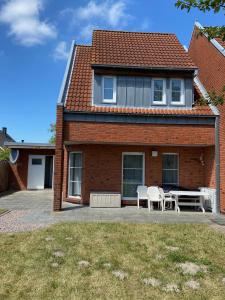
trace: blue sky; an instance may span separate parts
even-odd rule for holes
[[[175,33],[183,45],[188,46],[195,19],[203,25],[224,25],[224,14],[202,13],[195,9],[189,13],[179,10],[174,6],[175,0],[117,0],[113,1],[91,0],[86,1],[68,0],[0,0],[0,127],[4,126],[8,128],[9,133],[18,141],[22,139],[28,142],[47,142],[49,138],[48,128],[50,123],[55,122],[56,103],[65,68],[70,45],[73,38],[78,43],[91,43],[91,32],[93,28],[126,30],[135,31],[170,32]]]

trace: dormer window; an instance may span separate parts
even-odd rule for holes
[[[165,105],[166,103],[166,84],[165,79],[153,79],[153,104],[160,105]]]
[[[180,79],[171,79],[171,104],[176,105],[184,105],[185,100],[184,93],[184,80]]]
[[[116,103],[116,77],[112,76],[103,76],[102,78],[103,98],[103,103]]]

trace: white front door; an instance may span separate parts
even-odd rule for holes
[[[27,188],[30,189],[44,189],[45,169],[45,156],[41,155],[29,155],[28,174],[28,183]]]

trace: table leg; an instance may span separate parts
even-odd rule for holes
[[[178,195],[175,195],[175,211],[180,212],[180,209],[178,203]]]
[[[200,206],[202,210],[203,213],[205,213],[205,211],[203,203],[203,196],[200,196]]]

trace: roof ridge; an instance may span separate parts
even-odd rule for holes
[[[126,33],[141,34],[151,34],[166,35],[173,35],[177,36],[176,35],[175,33],[165,32],[166,33],[160,32],[151,32],[137,31],[133,31],[119,30],[115,30],[99,29],[95,29],[94,28],[93,33],[97,31],[102,32],[113,32]]]

